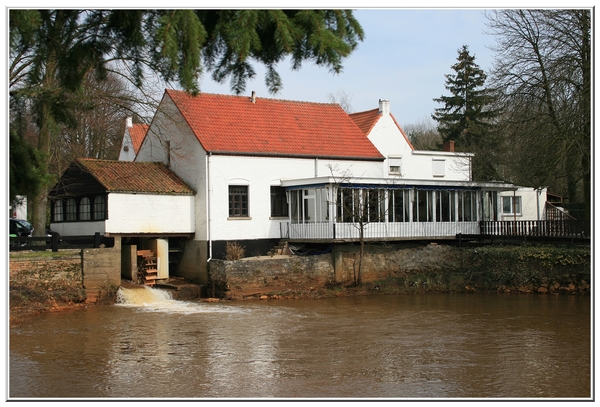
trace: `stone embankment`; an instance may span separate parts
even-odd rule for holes
[[[213,260],[209,268],[213,296],[236,299],[245,298],[286,298],[385,293],[390,294],[416,292],[462,292],[489,291],[510,293],[589,294],[591,265],[589,247],[491,246],[475,248],[462,248],[446,245],[406,243],[394,245],[388,244],[367,245],[362,261],[361,286],[355,284],[358,278],[359,248],[355,245],[338,247],[331,253],[312,256],[272,256],[248,258],[233,261]]]
[[[355,295],[443,292],[486,292],[588,295],[590,291],[591,265],[589,246],[490,246],[474,248],[463,248],[439,244],[420,244],[414,243],[367,245],[362,259],[361,284],[356,283],[358,279],[359,247],[355,245],[338,246],[330,253],[311,256],[280,255],[246,258],[234,261],[212,260],[209,264],[210,283],[208,290],[208,297],[224,299],[257,299],[319,298]],[[70,308],[112,302],[121,283],[119,257],[113,249],[88,249],[74,252],[46,253],[47,258],[37,254],[10,256],[10,314],[11,326],[25,316],[54,309]],[[173,291],[175,298],[195,296],[200,292],[200,287],[174,277],[165,287]]]

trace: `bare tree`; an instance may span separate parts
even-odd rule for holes
[[[85,85],[78,94],[79,98],[78,108],[73,111],[74,121],[74,126],[62,126],[56,141],[52,146],[52,159],[49,164],[52,173],[59,175],[69,164],[73,159],[79,157],[103,159],[118,159],[119,151],[124,133],[125,117],[135,115],[134,109],[137,103],[134,95],[126,89],[124,83],[112,74],[108,79],[103,81],[97,81],[91,76],[86,79]]]
[[[585,202],[585,218],[590,218],[591,130],[591,14],[589,9],[533,10],[496,10],[486,14],[491,34],[496,36],[496,61],[491,77],[494,88],[498,90],[504,113],[498,124],[507,140],[513,160],[507,164],[514,181],[520,183],[527,181],[533,186],[549,185],[574,201]]]
[[[334,192],[336,207],[336,223],[351,224],[358,232],[358,237],[360,248],[358,259],[358,265],[355,265],[353,272],[353,283],[360,286],[362,282],[363,263],[365,251],[365,230],[369,224],[377,222],[384,222],[387,212],[385,188],[372,188],[366,189],[361,187],[359,180],[353,176],[350,170],[340,171],[339,168],[329,165],[329,168],[335,183]]]
[[[422,150],[435,151],[441,149],[442,142],[442,138],[437,130],[437,126],[428,118],[424,118],[416,123],[403,126],[403,127],[413,146],[417,150]]]
[[[352,95],[348,95],[345,91],[339,90],[336,94],[330,93],[328,95],[328,100],[332,103],[336,103],[340,105],[345,112],[349,114],[353,112],[352,103]]]

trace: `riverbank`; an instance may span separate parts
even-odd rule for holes
[[[453,248],[453,260],[440,264],[406,268],[406,264],[390,266],[378,277],[371,277],[359,285],[348,282],[343,283],[325,279],[317,279],[242,289],[231,289],[215,293],[214,298],[202,298],[203,301],[284,300],[295,299],[316,299],[349,296],[380,295],[398,295],[416,293],[430,293],[501,292],[522,295],[590,295],[591,269],[590,248],[578,246],[524,246],[488,246],[473,248]],[[89,306],[113,304],[117,295],[104,296],[94,304],[85,303],[85,295],[78,290],[65,286],[48,290],[46,286],[33,284],[18,284],[11,279],[10,288],[10,326],[16,326],[30,317],[46,312],[65,311]],[[184,283],[190,286],[185,290],[194,296],[193,283]],[[365,263],[372,264],[375,257],[367,257]],[[418,260],[420,265],[426,264],[425,260]],[[269,257],[264,261],[273,261]]]

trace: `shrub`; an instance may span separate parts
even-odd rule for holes
[[[244,257],[244,247],[239,244],[240,243],[234,242],[226,242],[226,260],[238,260]]]

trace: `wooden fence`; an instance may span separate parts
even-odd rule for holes
[[[542,220],[538,221],[480,221],[480,235],[485,236],[521,236],[544,237],[567,237],[590,238],[591,225],[589,221],[573,220]]]
[[[28,250],[39,251],[51,248],[53,252],[57,252],[61,248],[80,248],[91,247],[96,248],[103,247],[114,247],[114,237],[107,237],[97,232],[95,235],[87,236],[61,236],[57,234],[52,234],[52,236],[32,237],[9,237],[10,245],[10,250],[16,251],[21,250]]]

